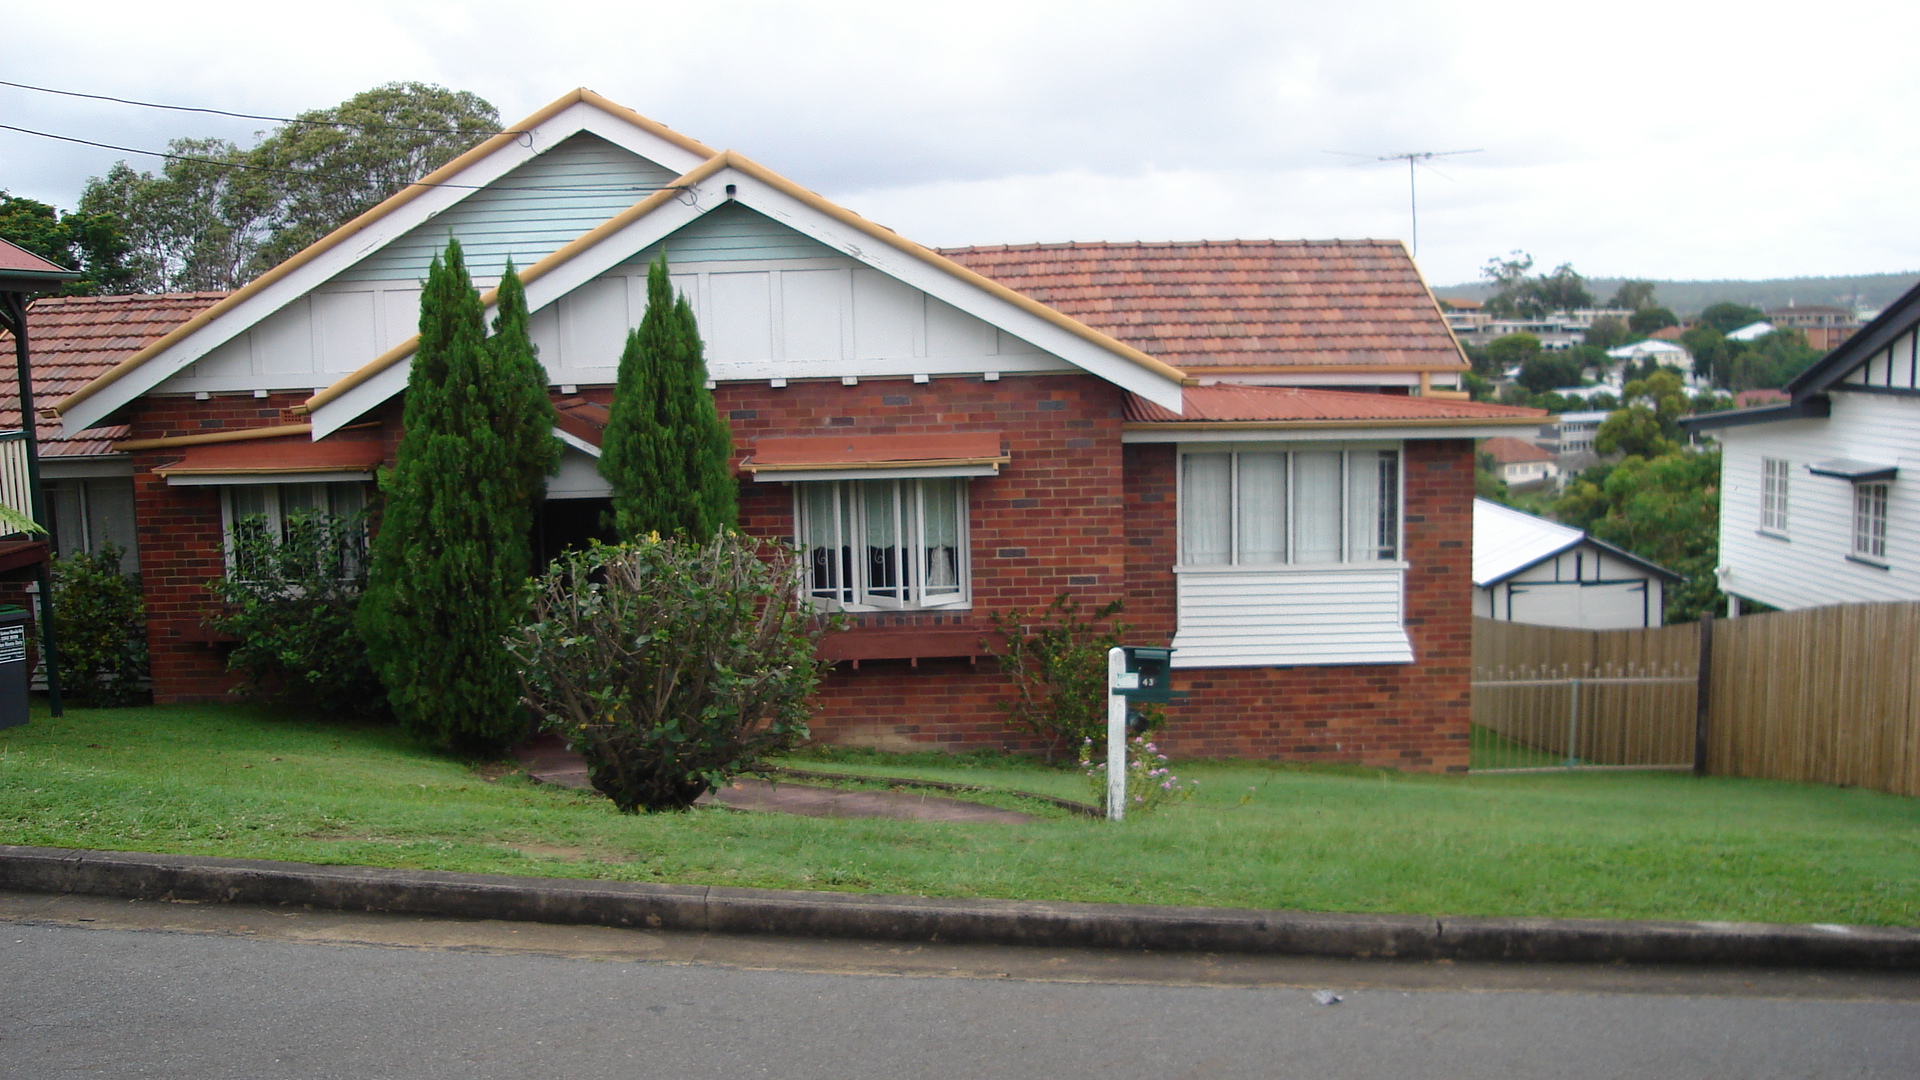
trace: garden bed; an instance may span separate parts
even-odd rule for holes
[[[0,842],[534,875],[911,894],[1372,912],[1920,924],[1920,800],[1807,785],[1661,774],[1426,776],[1356,768],[1301,768],[1249,762],[1182,763],[1178,771],[1202,782],[1193,801],[1117,825],[1066,813],[1022,825],[979,825],[698,811],[650,816],[622,815],[594,794],[532,784],[516,773],[451,761],[418,748],[389,728],[334,724],[238,706],[81,710],[0,733]],[[1087,800],[1083,778],[1008,756],[895,755],[823,749],[786,759],[795,768],[851,775],[904,777]]]

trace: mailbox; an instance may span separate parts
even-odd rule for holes
[[[1170,675],[1170,661],[1174,649],[1161,647],[1124,647],[1126,671],[1135,678],[1126,680],[1133,685],[1120,688],[1118,692],[1134,703],[1167,703],[1174,700]]]

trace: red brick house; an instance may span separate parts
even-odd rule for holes
[[[549,549],[586,533],[608,493],[594,466],[621,341],[643,312],[645,264],[662,249],[701,322],[717,404],[735,431],[745,528],[804,550],[816,604],[849,612],[855,628],[823,646],[836,665],[820,696],[815,732],[825,739],[877,745],[1020,745],[993,705],[1007,685],[981,647],[992,611],[1037,610],[1065,590],[1094,605],[1121,598],[1141,643],[1173,643],[1177,685],[1193,693],[1173,710],[1165,742],[1182,754],[1269,756],[1456,770],[1466,765],[1473,440],[1538,425],[1539,412],[1472,403],[1450,389],[1467,366],[1431,296],[1398,242],[1075,245],[930,251],[730,152],[716,152],[584,90],[573,93],[466,154],[155,340],[56,403],[66,432],[123,424],[148,598],[155,692],[162,701],[217,697],[226,687],[219,646],[202,629],[206,581],[224,571],[224,533],[237,515],[356,508],[396,444],[421,276],[451,232],[485,290],[510,255],[522,272],[567,454],[548,492],[541,544]]]

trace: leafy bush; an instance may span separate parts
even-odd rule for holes
[[[273,535],[264,516],[246,517],[235,523],[232,539],[232,572],[209,585],[226,609],[210,620],[213,630],[238,640],[227,659],[228,670],[243,676],[234,693],[251,699],[302,705],[340,715],[366,718],[387,716],[386,694],[368,659],[366,647],[354,621],[367,581],[364,518],[360,515],[336,517],[304,513],[290,518],[281,537]]]
[[[1199,784],[1198,780],[1184,781],[1172,772],[1169,758],[1142,734],[1128,738],[1126,766],[1125,812],[1142,813],[1191,798]],[[1083,741],[1079,762],[1097,804],[1106,809],[1108,797],[1107,763],[1104,748],[1097,749],[1093,739]]]
[[[1059,765],[1071,748],[1090,740],[1104,749],[1107,718],[1106,689],[1107,651],[1120,643],[1131,626],[1115,620],[1103,631],[1098,624],[1111,620],[1123,609],[1122,600],[1113,600],[1083,619],[1079,603],[1071,593],[1063,592],[1037,618],[1018,612],[990,614],[994,628],[1006,637],[1006,648],[995,651],[1002,670],[1012,678],[1017,696],[997,703],[1014,723],[1041,736],[1046,762]],[[1147,727],[1156,727],[1162,720],[1158,706],[1143,707],[1141,721]]]
[[[55,639],[62,693],[79,703],[100,706],[124,706],[142,703],[147,695],[143,687],[148,675],[148,654],[141,587],[136,575],[122,574],[120,566],[123,550],[109,543],[96,552],[79,552],[54,560],[51,567]]]
[[[592,783],[623,811],[682,809],[735,774],[766,771],[765,755],[791,748],[807,737],[808,701],[822,674],[814,649],[823,625],[804,593],[794,552],[724,531],[705,543],[654,535],[634,543],[569,552],[530,586],[535,620],[506,641],[518,664],[526,701],[586,759]]]

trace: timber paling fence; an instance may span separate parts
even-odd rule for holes
[[[1920,797],[1920,602],[1842,605],[1640,630],[1570,630],[1476,619],[1474,633],[1474,770],[1576,767],[1691,767],[1702,773],[1863,787]]]

